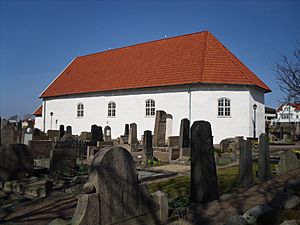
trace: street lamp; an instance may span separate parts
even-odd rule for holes
[[[52,130],[52,118],[54,113],[52,112],[50,112],[51,119],[50,126],[50,130]]]
[[[256,138],[256,113],[257,105],[255,104],[253,104],[253,111],[254,115],[253,126],[253,138]]]

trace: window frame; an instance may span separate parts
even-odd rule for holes
[[[155,104],[156,104],[154,99],[146,99],[145,102],[145,117],[154,117],[155,115]]]
[[[108,111],[107,112],[107,117],[111,118],[116,117],[116,103],[113,101],[109,101],[107,105],[108,109],[107,107]]]
[[[80,103],[77,104],[77,114],[76,112],[77,118],[83,118],[84,116],[84,104],[80,102]]]
[[[231,99],[227,97],[222,97],[217,100],[217,114],[218,118],[230,118],[232,117],[231,104],[232,106],[231,102]]]

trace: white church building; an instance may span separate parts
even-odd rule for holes
[[[162,110],[172,115],[172,123],[167,134],[175,136],[179,135],[180,120],[186,117],[192,121],[205,120],[211,123],[215,143],[219,143],[223,138],[239,136],[252,137],[255,126],[257,136],[265,130],[264,94],[271,91],[268,86],[264,83],[208,31],[200,32],[143,43],[88,55],[75,58],[40,95],[43,101],[42,106],[36,110],[36,126],[44,131],[51,129],[58,129],[60,124],[71,125],[74,134],[79,134],[83,131],[90,131],[92,124],[104,126],[109,125],[112,130],[112,137],[116,138],[124,133],[124,124],[136,122],[139,138],[145,130],[154,130],[155,111]]]

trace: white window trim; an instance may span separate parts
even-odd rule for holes
[[[147,99],[146,98],[144,107],[145,113],[144,112],[145,118],[151,118],[155,117],[156,109],[156,103],[154,99]],[[147,108],[149,108],[150,114],[150,115],[147,115]],[[151,113],[151,109],[153,109],[154,107],[154,113],[152,116]],[[147,102],[150,101],[150,106],[147,107]],[[151,103],[154,102],[154,106],[151,106]]]
[[[222,98],[218,98],[217,101],[217,118],[232,118],[232,105],[231,101],[232,102],[230,98],[226,97],[220,97]],[[225,110],[226,106],[224,105],[222,107],[224,111],[223,110],[223,115],[219,115],[219,101],[221,100],[225,100],[223,101],[228,100],[229,102],[229,106],[226,107],[229,108],[229,112],[230,112],[228,116],[224,115],[225,114]],[[225,102],[223,103],[225,104]]]
[[[116,105],[117,104],[113,101],[109,101],[107,105],[108,109],[107,107],[107,118],[115,118],[117,114]],[[109,110],[111,113],[112,114],[112,113],[114,109],[115,115],[113,115],[115,116],[111,115],[109,115]],[[109,107],[111,103],[112,105],[113,103],[114,107]]]
[[[85,113],[84,112],[84,108],[85,108],[83,103],[81,102],[77,104],[76,109],[76,118],[80,119],[83,118]],[[82,114],[82,116],[79,115],[79,110]],[[81,104],[82,108],[79,108],[79,107]]]

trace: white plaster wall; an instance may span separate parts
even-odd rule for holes
[[[300,111],[296,111],[294,107],[285,105],[285,106],[282,107],[282,110],[277,112],[277,118],[273,120],[276,122],[280,122],[287,123],[292,122],[296,123],[294,122],[299,122],[300,120]],[[283,119],[281,115],[283,114],[290,114],[291,119]]]
[[[250,116],[249,130],[250,132],[248,136],[251,137],[253,137],[253,132],[254,128],[253,124],[254,118],[254,114],[253,105],[255,104],[257,105],[256,114],[256,137],[259,137],[260,134],[265,132],[265,111],[264,98],[264,94],[263,92],[256,89],[250,89],[249,104],[249,118]]]
[[[137,122],[138,134],[139,140],[145,129],[153,131],[155,117],[145,117],[145,101],[148,99],[154,99],[156,104],[156,110],[163,110],[173,116],[172,135],[179,135],[180,120],[184,118],[189,118],[189,95],[186,87],[174,87],[172,88],[156,88],[140,90],[110,92],[104,93],[97,93],[88,95],[84,94],[71,97],[64,97],[52,99],[46,99],[44,104],[46,113],[46,130],[50,129],[50,112],[54,113],[52,120],[52,128],[55,128],[55,121],[58,120],[58,124],[71,125],[74,134],[79,134],[83,131],[90,131],[91,124],[96,124],[105,127],[107,123],[112,129],[112,138],[115,138],[124,133],[124,127],[125,123]],[[224,138],[238,136],[238,135],[247,136],[251,135],[250,117],[251,95],[255,95],[256,91],[252,90],[250,95],[249,87],[243,86],[217,86],[203,87],[191,87],[192,107],[192,121],[199,120],[206,120],[211,123],[214,137],[214,143],[218,143]],[[225,97],[231,99],[231,117],[227,118],[219,118],[217,114],[218,98]],[[107,117],[107,103],[113,100],[116,104],[116,118],[111,118]],[[80,102],[84,104],[84,118],[76,118],[77,106]],[[260,112],[263,106],[263,101],[258,104],[258,111]],[[263,119],[259,124],[264,123],[264,114],[262,116],[258,116],[258,120]],[[259,132],[264,126],[259,125]]]
[[[35,123],[34,127],[37,128],[41,130],[43,129],[43,118],[41,117],[35,117]]]

